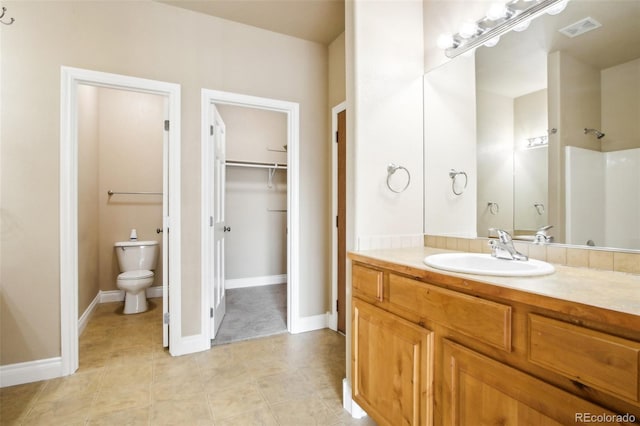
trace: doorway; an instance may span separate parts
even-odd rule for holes
[[[282,221],[286,254],[286,273],[259,277],[268,284],[276,284],[280,274],[286,279],[286,328],[289,333],[299,332],[299,264],[298,251],[299,242],[298,169],[299,105],[295,103],[226,92],[202,89],[202,249],[202,286],[203,302],[209,303],[208,312],[203,318],[211,338],[214,339],[222,312],[226,312],[225,277],[219,275],[224,272],[225,242],[225,236],[237,232],[224,220],[219,220],[225,201],[220,192],[225,185],[226,173],[232,169],[249,171],[262,174],[264,185],[273,187],[278,184],[278,179],[286,179],[286,197],[281,200],[285,205],[272,205],[264,212],[272,219]],[[284,164],[273,161],[239,161],[235,158],[227,158],[227,152],[217,143],[222,139],[219,134],[221,123],[215,117],[220,115],[218,109],[230,110],[237,107],[282,115],[285,119],[283,140],[270,148],[278,151],[285,160]],[[225,139],[231,132],[225,131]],[[222,247],[222,252],[215,250]]]
[[[163,211],[162,218],[163,260],[163,310],[168,320],[170,310],[175,313],[172,328],[175,332],[169,334],[168,321],[163,327],[163,340],[173,356],[186,352],[181,338],[180,313],[180,166],[180,86],[176,84],[62,66],[61,71],[61,125],[60,148],[60,243],[61,345],[61,376],[73,374],[79,366],[78,343],[78,308],[79,234],[78,224],[79,184],[78,130],[79,86],[83,85],[158,95],[164,98],[164,122],[157,124],[164,127],[162,154],[162,199]],[[171,224],[171,233],[166,232]],[[173,284],[169,290],[169,280]]]

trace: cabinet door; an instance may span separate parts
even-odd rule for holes
[[[430,331],[357,299],[353,299],[352,370],[353,398],[369,415],[381,425],[432,425],[433,347],[433,333]]]
[[[443,425],[525,425],[554,426],[586,423],[605,424],[624,424],[624,417],[555,387],[535,378],[445,339],[443,350]],[[605,421],[598,422],[599,418]]]

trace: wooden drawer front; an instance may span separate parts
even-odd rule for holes
[[[533,363],[547,368],[586,385],[635,401],[639,401],[639,379],[640,343],[624,339],[570,324],[536,315],[529,314],[529,360]]]
[[[357,265],[353,265],[352,270],[352,286],[355,293],[361,296],[367,296],[376,300],[381,301],[383,300],[383,278],[384,280],[383,272],[371,269]]]
[[[509,306],[459,293],[396,275],[390,274],[388,299],[390,303],[409,310],[419,315],[442,324],[454,330],[504,350],[511,351],[511,307]]]

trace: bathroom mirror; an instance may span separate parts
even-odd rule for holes
[[[475,123],[468,123],[469,128],[475,127],[477,171],[477,236],[486,237],[491,226],[506,229],[524,239],[531,239],[537,229],[547,225],[554,226],[548,231],[556,243],[640,250],[640,24],[640,0],[596,1],[572,0],[561,14],[543,16],[533,21],[525,31],[505,33],[496,47],[476,49],[474,85],[476,105]],[[435,231],[452,236],[451,230]],[[427,133],[424,143],[430,143]]]

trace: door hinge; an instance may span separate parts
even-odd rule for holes
[[[165,120],[164,123],[164,129],[165,131],[169,131],[170,129],[170,122],[169,120]]]
[[[336,216],[336,227],[339,227],[339,216]]]
[[[214,220],[213,216],[210,216],[209,221],[209,226],[212,227],[214,226]]]
[[[214,310],[212,306],[210,309],[210,318],[213,318],[214,316]]]
[[[338,143],[339,141],[339,133],[337,130],[335,133],[335,142]]]
[[[165,312],[163,315],[163,324],[169,324],[170,322],[170,314],[169,312]]]
[[[214,126],[212,125],[210,125],[210,135],[214,135]]]
[[[336,312],[340,311],[339,310],[339,300],[336,300]]]

